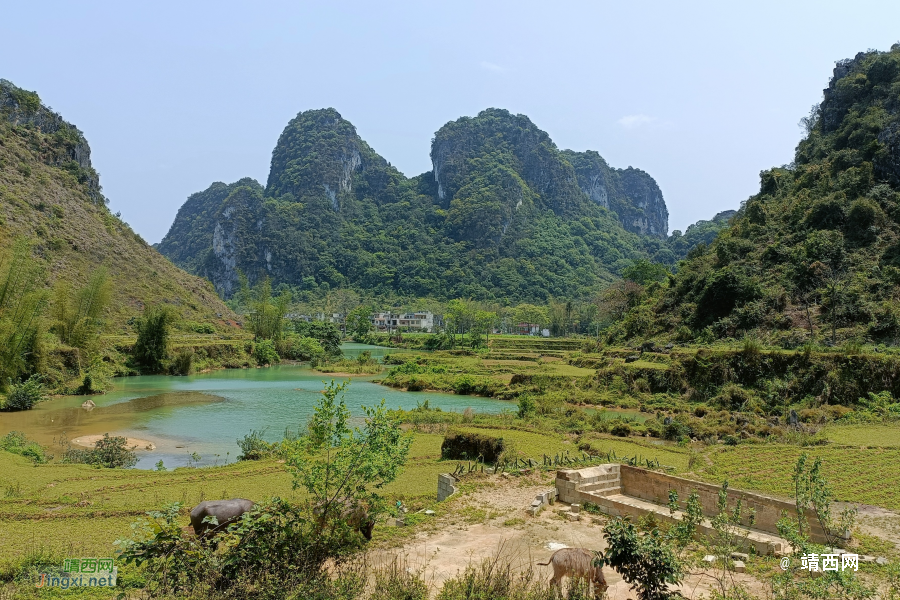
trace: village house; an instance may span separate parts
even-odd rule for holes
[[[436,327],[440,327],[442,320],[439,315],[435,315],[429,311],[416,311],[414,312],[384,312],[374,313],[370,318],[372,323],[378,331],[393,331],[399,329],[403,330],[416,331],[434,332]]]

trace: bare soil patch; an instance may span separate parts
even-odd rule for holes
[[[527,516],[526,509],[537,494],[552,488],[545,474],[521,477],[488,477],[471,485],[446,501],[454,504],[446,516],[440,517],[398,548],[383,548],[370,555],[376,564],[389,562],[398,557],[413,571],[419,572],[435,592],[447,580],[462,572],[468,565],[499,556],[508,560],[522,572],[532,565],[549,581],[552,575],[551,566],[537,566],[536,562],[546,562],[552,553],[561,547],[580,547],[596,550],[606,550],[602,531],[607,518],[583,513],[580,521],[571,522],[556,512],[567,505],[561,503],[548,507],[536,517]],[[679,589],[686,598],[697,599],[708,595],[716,583],[704,572],[698,571],[688,575]],[[608,568],[604,570],[609,587],[607,598],[611,600],[624,600],[635,597],[629,585],[614,571]],[[735,580],[757,593],[764,591],[763,583],[746,574],[735,574]]]

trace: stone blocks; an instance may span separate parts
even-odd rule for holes
[[[456,484],[457,480],[454,476],[448,473],[438,474],[438,479],[437,500],[442,501],[457,492]]]

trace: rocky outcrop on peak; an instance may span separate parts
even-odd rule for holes
[[[570,216],[578,213],[586,200],[580,190],[572,168],[563,157],[547,133],[541,130],[525,115],[514,115],[507,110],[492,108],[480,112],[476,117],[463,117],[446,124],[436,132],[432,143],[431,156],[433,167],[432,173],[437,186],[438,201],[448,208],[460,189],[477,176],[480,167],[488,167],[488,163],[500,164],[516,174],[536,196],[539,208],[552,210],[558,216]]]
[[[633,233],[663,239],[668,236],[668,212],[662,193],[654,179],[644,171],[630,167],[624,170],[613,168],[595,151],[576,152],[567,150],[562,153],[574,168],[580,188],[594,203],[615,213],[624,228]]]
[[[332,108],[300,112],[284,129],[273,152],[269,176],[265,192],[267,196],[299,201],[303,198],[315,197],[324,199],[334,212],[345,212],[359,192],[379,198],[392,181],[402,176],[360,138],[354,126]]]
[[[854,58],[837,61],[827,88],[823,90],[823,101],[808,120],[809,127],[819,124],[824,135],[836,134],[845,139],[844,144],[860,152],[859,160],[871,157],[875,177],[895,187],[900,186],[900,97],[897,93],[896,79],[900,76],[900,62],[896,59],[900,52],[900,42],[891,47],[891,51],[882,53],[860,52]],[[874,118],[866,119],[866,126],[872,136],[865,136],[860,132],[850,137],[850,126],[860,125],[857,119],[847,119],[852,112],[862,117],[868,110]],[[876,107],[879,112],[878,116],[870,112]],[[813,154],[810,159],[820,158]],[[804,155],[800,160],[808,160]]]
[[[37,93],[19,88],[7,80],[0,78],[0,116],[14,126],[32,127],[44,134],[52,135],[55,143],[42,154],[42,160],[49,165],[63,168],[73,173],[80,182],[86,186],[90,198],[95,202],[106,202],[101,193],[98,174],[91,165],[90,148],[82,132],[75,126],[67,122],[58,114],[43,105]]]

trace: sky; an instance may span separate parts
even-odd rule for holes
[[[526,115],[562,149],[596,150],[615,168],[640,167],[656,178],[668,206],[670,231],[735,207],[758,190],[759,171],[790,162],[802,133],[798,123],[821,98],[836,61],[869,49],[886,50],[900,39],[900,3],[895,0],[705,2],[579,1],[325,2],[89,2],[14,3],[5,7],[0,25],[0,77],[39,94],[42,100],[85,133],[110,207],[152,244],[163,238],[185,198],[217,181],[230,183],[248,175],[265,185],[272,151],[283,128],[299,111],[334,106],[373,148],[409,177],[430,170],[430,139],[444,123],[495,106]]]

